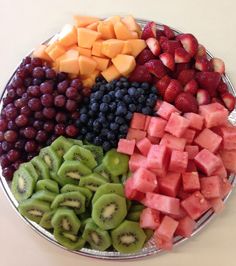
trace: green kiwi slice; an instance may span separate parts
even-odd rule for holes
[[[130,211],[134,212],[137,211],[141,211],[146,207],[143,205],[139,204],[135,203],[135,205],[133,202],[130,208]]]
[[[107,181],[102,177],[98,174],[97,173],[93,173],[89,175],[84,177],[81,177],[79,184],[79,186],[85,187],[95,192],[98,188],[100,186],[107,183]]]
[[[147,243],[152,237],[154,233],[154,231],[150,229],[143,229],[146,236],[145,243]]]
[[[112,176],[117,176],[125,174],[128,170],[128,165],[129,157],[126,155],[119,153],[114,149],[112,149],[106,153],[103,159],[103,162],[104,166],[107,170]]]
[[[16,171],[15,171],[12,182],[11,186],[11,190],[15,198],[18,202],[21,202],[27,199],[32,195],[35,185],[35,180],[31,175],[26,168],[21,168]]]
[[[50,205],[48,202],[42,201],[36,199],[30,198],[20,203],[18,207],[20,213],[25,217],[37,223],[40,223],[40,221],[44,214],[50,210]]]
[[[139,222],[141,212],[143,211],[139,210],[137,211],[129,211],[126,217],[126,219],[132,221]]]
[[[90,144],[88,145],[84,145],[83,148],[84,148],[91,151],[94,156],[95,160],[96,160],[97,164],[101,164],[102,162],[102,160],[104,156],[103,150],[101,146],[98,146]]]
[[[94,195],[92,200],[92,204],[94,204],[98,198],[105,194],[114,193],[122,197],[124,197],[124,189],[122,185],[120,184],[107,183],[105,184],[104,184],[99,187]]]
[[[143,246],[146,238],[146,236],[143,230],[143,229],[140,228],[139,223],[125,220],[118,227],[113,230],[112,230],[111,234],[113,247],[119,252],[126,253],[131,253],[139,251]]]
[[[74,211],[74,210],[68,208],[62,207],[64,208],[58,208],[52,218],[51,223],[54,229],[60,229],[58,230],[69,232],[73,234],[77,234],[79,230],[81,223],[79,219],[76,215]]]
[[[47,147],[42,149],[41,148],[39,155],[43,160],[45,162],[49,169],[49,171],[51,171],[56,173],[58,170],[61,164],[61,159],[58,155],[53,149],[52,147]]]
[[[51,146],[56,152],[59,157],[62,158],[65,153],[71,148],[72,145],[73,147],[73,143],[72,143],[64,137],[62,136],[59,137],[52,142]]]
[[[45,190],[49,191],[50,192],[58,194],[59,192],[59,188],[58,183],[53,180],[49,179],[42,179],[44,180],[39,180],[36,184],[36,191]]]
[[[90,220],[86,222],[86,224],[82,237],[89,243],[92,249],[103,251],[110,247],[111,245],[111,238],[108,232],[99,228],[95,223]]]
[[[54,209],[55,209],[59,207],[69,207],[73,209],[74,209],[77,214],[84,213],[85,211],[85,197],[81,192],[77,191],[72,191],[74,192],[69,192],[57,195],[53,202],[52,201],[51,208]]]
[[[77,145],[73,145],[65,154],[64,157],[63,155],[64,160],[70,160],[79,161],[91,169],[95,168],[97,165],[97,163],[94,157],[94,156],[91,151],[86,149],[82,147]]]
[[[53,227],[51,223],[52,218],[55,213],[55,210],[51,211],[49,211],[44,213],[40,221],[39,225],[46,229],[52,229]]]
[[[39,179],[48,179],[50,178],[49,171],[48,167],[41,157],[37,156],[35,157],[31,160],[31,162],[33,165],[39,177]]]
[[[108,172],[105,168],[103,164],[98,165],[93,171],[94,171],[94,172],[99,174],[100,175],[106,180],[109,182],[111,182],[111,174],[109,173]]]
[[[79,184],[79,180],[74,179],[63,176],[61,175],[60,177],[57,173],[51,172],[50,173],[51,178],[55,181],[61,186],[63,186],[67,184],[72,184],[76,185]]]
[[[33,178],[34,178],[34,179],[36,183],[39,178],[39,176],[34,166],[31,162],[26,162],[28,163],[24,163],[20,165],[19,169],[24,168],[30,173]]]
[[[66,139],[71,142],[73,145],[77,145],[82,146],[83,144],[82,140],[75,139],[69,138]]]
[[[51,203],[55,198],[58,194],[45,190],[40,190],[33,194],[31,198],[37,199],[38,200],[45,201]]]
[[[93,206],[92,211],[92,218],[97,225],[102,229],[107,230],[115,228],[121,223],[127,214],[127,211],[126,202],[125,198],[118,195],[114,193],[110,193],[104,195],[97,199]]]

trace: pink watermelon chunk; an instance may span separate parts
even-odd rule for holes
[[[202,177],[200,180],[201,188],[201,192],[206,199],[208,199],[217,198],[221,196],[221,188],[222,180],[217,176],[212,176],[208,177]]]
[[[141,192],[145,193],[147,192],[151,192],[156,188],[157,184],[157,179],[154,173],[142,167],[140,167],[133,175],[133,188]]]
[[[174,150],[184,151],[184,150],[186,143],[186,139],[182,138],[178,138],[174,136],[167,133],[165,133],[160,142],[160,145],[164,145],[168,147],[169,149]]]
[[[131,177],[127,179],[125,183],[124,189],[125,193],[125,197],[128,199],[133,200],[140,201],[145,198],[145,194],[139,191],[134,188],[134,181],[133,177]]]
[[[176,107],[165,101],[163,101],[160,105],[157,111],[157,114],[161,117],[166,120],[170,120],[169,119],[172,113],[180,113],[180,112]]]
[[[147,161],[146,157],[145,157],[142,155],[137,153],[133,153],[135,154],[131,155],[129,162],[129,168],[132,173],[136,171],[140,166],[145,167],[146,165],[146,161]]]
[[[221,189],[221,198],[223,198],[228,195],[228,193],[232,190],[232,186],[228,179],[227,178],[223,178],[222,180]]]
[[[219,168],[215,171],[214,171],[212,175],[216,175],[223,179],[224,178],[228,177],[227,176],[227,171],[224,166],[222,161],[222,164],[220,168]]]
[[[182,136],[182,138],[185,138],[187,143],[188,144],[192,144],[193,141],[196,134],[196,131],[192,129],[187,129]]]
[[[189,160],[188,163],[186,171],[189,172],[197,172],[197,168],[193,160]]]
[[[204,118],[201,116],[195,113],[185,113],[184,116],[186,118],[190,121],[190,123],[189,127],[193,129],[200,130],[202,129],[204,121]]]
[[[215,213],[219,213],[223,211],[224,207],[224,203],[221,198],[213,198],[215,199],[210,199],[208,200],[210,205],[211,205],[211,207],[214,211]]]
[[[194,157],[198,154],[199,150],[199,147],[196,145],[186,145],[185,147],[185,151],[188,152],[188,159],[190,160],[194,159]]]
[[[185,217],[179,220],[179,223],[175,233],[175,235],[178,235],[184,237],[190,237],[196,225],[196,222],[188,216],[185,216]]]
[[[150,208],[146,208],[144,209],[143,209],[140,215],[140,227],[146,229],[150,229],[155,230],[159,227],[161,219],[160,218],[160,212],[157,210]]]
[[[152,117],[150,121],[149,126],[147,132],[149,136],[154,137],[160,138],[163,137],[165,129],[167,123],[164,119],[157,117]]]
[[[118,146],[117,151],[124,154],[131,155],[134,153],[135,144],[135,140],[120,139],[118,143]]]
[[[159,192],[162,194],[172,197],[176,197],[177,195],[178,190],[180,186],[181,176],[179,173],[173,173],[169,172],[165,177],[159,178],[158,177]]]
[[[147,138],[143,138],[143,139],[137,142],[136,145],[139,150],[140,151],[142,155],[147,156],[148,153],[152,144],[151,143],[149,139]]]
[[[133,140],[133,139],[137,141],[138,141],[144,138],[145,136],[146,138],[146,133],[147,135],[146,131],[144,131],[136,129],[129,128],[128,133],[126,137],[129,140]]]
[[[182,174],[182,178],[183,190],[186,192],[192,192],[198,190],[200,190],[200,182],[198,172],[187,172]]]
[[[179,151],[173,150],[171,154],[169,166],[169,171],[177,173],[184,173],[186,170],[188,163],[188,153],[186,152]]]
[[[231,172],[236,173],[236,150],[221,150],[219,153],[223,162],[224,166],[227,170]]]
[[[152,144],[159,144],[160,140],[160,138],[154,137],[148,135],[147,137],[150,141]]]
[[[147,167],[151,169],[152,168],[158,168],[160,169],[165,167],[166,161],[169,161],[169,153],[166,146],[162,145],[152,145],[149,151],[147,158]]]
[[[223,143],[222,148],[228,150],[235,150],[236,148],[236,128],[232,127],[220,127],[218,128],[214,128],[214,132],[215,132],[220,135],[223,139]]]
[[[165,128],[165,131],[172,134],[173,135],[177,137],[182,137],[185,132],[189,126],[190,124],[189,120],[184,117],[181,116],[175,113],[172,113]]]
[[[146,116],[145,126],[144,127],[144,131],[148,131],[146,130],[148,129],[151,118],[151,116]]]
[[[144,114],[140,113],[133,113],[133,115],[130,126],[131,128],[136,129],[144,130],[145,128],[146,116]]]
[[[150,168],[150,172],[151,171],[159,178],[165,177],[167,173],[168,163],[166,160],[164,167],[160,168]]]

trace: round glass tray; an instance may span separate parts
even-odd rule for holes
[[[121,260],[136,259],[160,253],[162,250],[156,248],[155,244],[153,239],[150,239],[143,249],[139,251],[134,253],[124,254],[119,252],[111,251],[100,251],[84,248],[78,251],[73,251],[66,248],[61,245],[55,240],[53,235],[37,224],[29,220],[21,215],[18,211],[18,203],[11,192],[10,187],[10,183],[6,181],[2,174],[2,169],[0,169],[0,182],[5,193],[12,206],[16,212],[21,218],[24,222],[28,224],[33,230],[52,243],[70,252],[80,255],[93,258],[111,260]],[[191,236],[192,237],[194,236],[205,227],[208,223],[215,215],[213,211],[210,210],[204,214],[198,221],[195,229]],[[236,97],[236,91],[227,75],[223,75],[223,80],[227,85],[230,92]],[[190,238],[178,237],[174,237],[174,247],[180,244],[189,239]],[[15,74],[15,71],[7,83],[1,95],[0,100],[0,111],[2,108],[2,100],[6,93],[6,86],[8,85]],[[229,120],[231,123],[236,125],[236,109],[229,115]],[[234,188],[236,184],[236,175],[231,174],[228,178]],[[145,20],[137,19],[137,22],[143,27],[149,20]],[[181,32],[173,28],[171,28],[176,34],[180,34]],[[231,192],[223,199],[225,203],[231,193]],[[163,25],[157,22],[158,28],[162,29]],[[209,58],[213,57],[207,50],[207,54]],[[52,38],[44,42],[45,43],[49,42]]]

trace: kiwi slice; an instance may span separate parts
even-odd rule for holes
[[[33,178],[34,178],[34,179],[36,183],[39,178],[39,176],[34,166],[31,162],[28,162],[26,163],[21,164],[19,168],[24,168],[30,173]]]
[[[71,192],[74,191],[78,191],[82,193],[85,197],[85,205],[88,207],[90,203],[90,201],[93,195],[91,191],[88,189],[84,187],[80,187],[75,185],[69,184],[66,185],[61,188],[61,193]]]
[[[30,198],[20,203],[18,207],[20,213],[25,217],[37,223],[40,223],[40,221],[44,214],[50,210],[50,205],[48,202],[42,201],[36,199]]]
[[[99,228],[95,223],[90,220],[86,225],[82,236],[90,245],[92,249],[103,251],[107,249],[107,248],[111,246],[111,238],[108,232]]]
[[[64,137],[62,136],[61,136],[56,139],[55,139],[51,145],[51,146],[56,152],[59,157],[62,158],[65,153],[71,148],[72,145],[73,147],[73,143],[72,143]]]
[[[69,192],[57,195],[53,202],[52,201],[51,208],[54,209],[55,209],[59,207],[69,207],[75,210],[76,213],[79,214],[85,212],[85,197],[81,192],[77,191],[72,191],[74,192]]]
[[[139,210],[137,211],[129,211],[126,217],[126,219],[132,221],[139,222],[141,212],[143,211]]]
[[[98,198],[105,194],[114,193],[120,196],[124,197],[124,189],[122,185],[120,184],[107,183],[102,185],[97,189],[97,190],[93,197],[92,202],[92,204],[94,204]]]
[[[107,181],[102,177],[98,174],[97,173],[93,173],[89,175],[84,177],[81,177],[79,184],[79,186],[85,187],[95,192],[98,188],[100,186],[107,183]]]
[[[58,194],[59,192],[59,188],[58,183],[53,180],[49,179],[45,179],[43,180],[39,180],[36,184],[36,191],[45,190],[46,190],[50,192]]]
[[[56,173],[58,170],[61,164],[61,159],[58,155],[52,148],[53,147],[48,147],[41,149],[39,155],[43,160],[46,164],[48,166],[49,170]]]
[[[98,146],[90,144],[91,145],[84,145],[83,148],[84,148],[91,151],[94,156],[95,160],[96,160],[97,164],[101,164],[102,162],[103,156],[104,158],[103,150],[101,146]]]
[[[56,240],[63,246],[71,250],[79,250],[84,247],[84,246],[86,242],[83,238],[73,234],[59,230],[60,229],[54,229],[53,233]]]
[[[143,229],[146,236],[145,243],[149,241],[152,237],[154,233],[154,231],[150,229]]]
[[[128,170],[128,165],[129,157],[126,155],[119,153],[114,149],[112,149],[106,153],[103,159],[103,162],[104,166],[107,170],[112,176],[117,176],[125,174]]]
[[[39,179],[48,179],[50,178],[49,171],[48,167],[41,157],[37,156],[35,157],[31,160],[31,162],[33,165],[39,177]]]
[[[31,198],[37,199],[38,200],[45,201],[51,203],[55,198],[58,194],[45,190],[40,190],[33,194]]]
[[[119,252],[126,253],[131,253],[139,251],[143,246],[146,238],[146,236],[143,230],[143,229],[140,228],[139,223],[125,220],[118,227],[113,230],[112,230],[111,234],[113,247]]]
[[[126,198],[127,211],[129,211],[132,205],[132,201],[127,199]]]
[[[57,174],[58,174],[59,177],[63,178],[68,178],[72,179],[79,180],[81,176],[85,176],[90,174],[91,172],[91,170],[89,168],[79,161],[64,161],[64,162],[59,169]]]
[[[79,230],[81,223],[79,219],[76,215],[74,211],[74,210],[68,208],[62,207],[64,208],[58,208],[52,218],[51,223],[54,229],[60,229],[58,230],[69,232],[73,234],[77,234]]]
[[[79,180],[73,179],[74,178],[70,178],[63,176],[59,176],[57,173],[51,172],[50,173],[51,178],[57,182],[60,186],[63,186],[67,184],[72,184],[76,185],[79,184]]]
[[[135,203],[135,205],[133,202],[130,208],[130,211],[133,212],[137,211],[141,211],[146,207],[143,205],[139,204]]]
[[[69,138],[66,139],[71,142],[73,145],[77,145],[82,146],[83,144],[82,140],[75,139]]]
[[[44,213],[40,221],[39,225],[46,229],[50,229],[54,227],[52,226],[51,222],[52,218],[55,213],[55,210],[51,211],[49,211]]]
[[[15,171],[12,182],[11,186],[11,190],[15,198],[18,202],[21,202],[27,199],[32,195],[35,185],[35,179],[34,179],[26,168],[21,168],[16,171]]]
[[[95,168],[97,165],[97,163],[94,157],[94,156],[91,151],[86,149],[82,147],[77,145],[73,145],[65,154],[64,157],[63,155],[64,160],[72,160],[79,161],[91,169]]]
[[[107,230],[115,228],[121,223],[127,214],[127,211],[126,202],[125,198],[118,195],[114,193],[110,193],[104,195],[97,199],[93,206],[92,211],[92,218],[97,225],[102,229]]]
[[[103,177],[103,178],[109,182],[111,182],[111,174],[109,173],[108,172],[105,168],[103,164],[100,164],[100,165],[96,167],[93,171],[96,173],[97,173]]]

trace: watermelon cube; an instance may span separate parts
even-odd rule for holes
[[[199,150],[199,147],[196,145],[186,145],[185,147],[185,151],[188,152],[188,159],[190,160],[194,159],[194,157],[198,154]]]
[[[180,185],[181,177],[180,173],[176,173],[168,172],[165,177],[159,178],[158,177],[159,192],[162,194],[172,197],[176,197],[178,190]]]
[[[148,131],[146,130],[148,129],[151,118],[151,116],[146,116],[145,126],[144,127],[144,131]]]
[[[147,138],[143,138],[143,139],[138,141],[136,144],[136,145],[138,149],[141,153],[142,155],[147,156],[148,153],[152,144],[151,143],[149,139]]]
[[[131,177],[127,179],[125,183],[124,189],[125,195],[126,198],[132,200],[141,201],[144,197],[145,199],[145,194],[139,191],[134,188],[134,181],[133,177]]]
[[[160,138],[155,137],[147,135],[147,137],[150,141],[152,144],[159,144],[160,140]]]
[[[160,168],[150,168],[149,170],[153,172],[154,174],[155,172],[155,175],[159,178],[165,177],[167,173],[168,163],[166,160],[164,167]]]
[[[126,138],[129,140],[133,140],[133,139],[138,141],[144,138],[145,136],[146,138],[146,131],[144,131],[136,129],[129,128]]]
[[[203,149],[195,156],[194,161],[198,169],[200,170],[208,176],[212,175],[214,172],[222,166],[222,161],[214,154],[206,149]]]
[[[188,163],[187,167],[186,172],[197,172],[197,169],[195,164],[193,160],[189,160]]]
[[[182,174],[182,178],[183,190],[186,192],[192,192],[198,190],[200,190],[200,182],[198,172],[187,172]]]
[[[228,179],[227,178],[223,178],[222,180],[221,187],[221,198],[223,198],[228,195],[228,193],[232,190],[232,186]]]
[[[145,206],[152,208],[164,213],[172,215],[178,215],[180,211],[180,200],[176,198],[163,195],[155,193],[149,192],[146,193],[145,202]]]
[[[198,191],[196,191],[187,198],[181,201],[181,205],[190,217],[191,218],[194,220],[196,220],[202,216],[205,212],[209,210],[211,206],[210,205],[203,195]]]
[[[142,167],[138,168],[133,175],[133,188],[139,191],[144,193],[148,192],[152,192],[156,187],[157,185],[157,179],[154,173]]]
[[[146,116],[144,114],[140,113],[133,113],[133,114],[130,126],[131,128],[136,129],[144,130],[145,128]]]
[[[143,209],[140,215],[140,227],[146,229],[150,229],[155,230],[159,227],[160,223],[160,212],[157,210],[150,208],[147,208]]]
[[[135,154],[131,155],[129,162],[129,168],[131,172],[134,172],[141,166],[145,167],[146,165],[146,161],[147,161],[146,157],[145,157],[142,155],[137,153],[133,153]]]
[[[164,145],[168,147],[169,149],[174,150],[184,151],[184,150],[186,143],[186,139],[182,138],[178,138],[174,136],[167,133],[165,133],[162,138],[160,142],[160,145]]]
[[[192,129],[187,129],[182,136],[182,138],[185,138],[187,143],[188,144],[192,144],[193,141],[196,134],[196,131]]]
[[[156,103],[154,109],[156,111],[158,111],[163,101],[159,99],[156,101]]]
[[[185,113],[184,116],[186,118],[190,121],[190,123],[189,127],[193,129],[200,130],[202,129],[204,122],[204,118],[198,114],[194,113]]]
[[[160,105],[157,111],[157,114],[161,117],[166,120],[170,120],[169,119],[172,113],[180,113],[180,112],[176,107],[165,101],[163,101]]]
[[[190,237],[192,233],[193,232],[196,225],[196,222],[188,216],[185,216],[185,217],[179,220],[179,223],[177,228],[175,232],[175,236],[176,235],[184,237]]]
[[[220,168],[219,168],[215,171],[214,171],[212,175],[214,175],[218,176],[223,179],[224,178],[228,177],[227,176],[227,172],[223,164],[223,161],[222,164]]]
[[[149,136],[154,137],[161,138],[164,134],[165,128],[167,123],[168,122],[163,119],[158,117],[152,117],[150,121],[149,126],[147,132]]]
[[[171,154],[169,166],[169,171],[177,173],[184,173],[186,170],[188,163],[188,153],[186,152],[179,151],[173,150]]]
[[[192,193],[188,192],[186,192],[183,190],[183,186],[180,186],[180,188],[178,192],[177,197],[178,198],[182,200],[183,200],[189,197],[189,195],[190,197]],[[182,208],[180,205],[180,210]]]
[[[216,134],[211,130],[207,128],[206,128],[195,138],[194,142],[202,148],[204,148],[214,153],[218,150],[222,141],[222,137]]]
[[[205,126],[208,128],[210,128],[225,125],[226,122],[228,117],[229,112],[228,111],[224,106],[219,103],[215,102],[217,103],[212,103],[207,105],[203,105],[199,106],[199,114],[204,117],[205,121]]]
[[[180,206],[179,212],[178,215],[168,215],[172,218],[178,220],[184,218],[187,214],[185,210]],[[189,194],[188,195],[189,197]]]
[[[168,160],[169,162],[169,153],[166,146],[164,145],[152,145],[149,151],[147,158],[147,167],[151,169],[152,168],[160,168],[158,169],[164,168],[165,165]]]
[[[232,127],[220,127],[218,128],[214,128],[214,131],[218,134],[220,134],[223,139],[223,143],[222,148],[228,150],[232,150],[236,149],[236,128]]]
[[[215,213],[219,213],[223,211],[224,207],[224,203],[221,198],[213,198],[215,199],[210,199],[208,200],[210,205],[211,205],[211,207],[214,211]]]
[[[184,117],[179,115],[180,114],[172,113],[169,119],[165,128],[165,131],[172,134],[173,135],[177,137],[182,137],[185,132],[189,126],[190,124],[189,120]]]
[[[236,150],[221,150],[219,153],[222,160],[225,168],[229,171],[235,173],[236,173]]]
[[[135,144],[135,140],[120,139],[118,143],[118,146],[117,151],[124,154],[131,155],[134,153]]]
[[[217,198],[221,196],[221,188],[222,180],[217,176],[212,176],[208,177],[202,177],[200,180],[201,188],[201,192],[203,196],[207,199]]]

